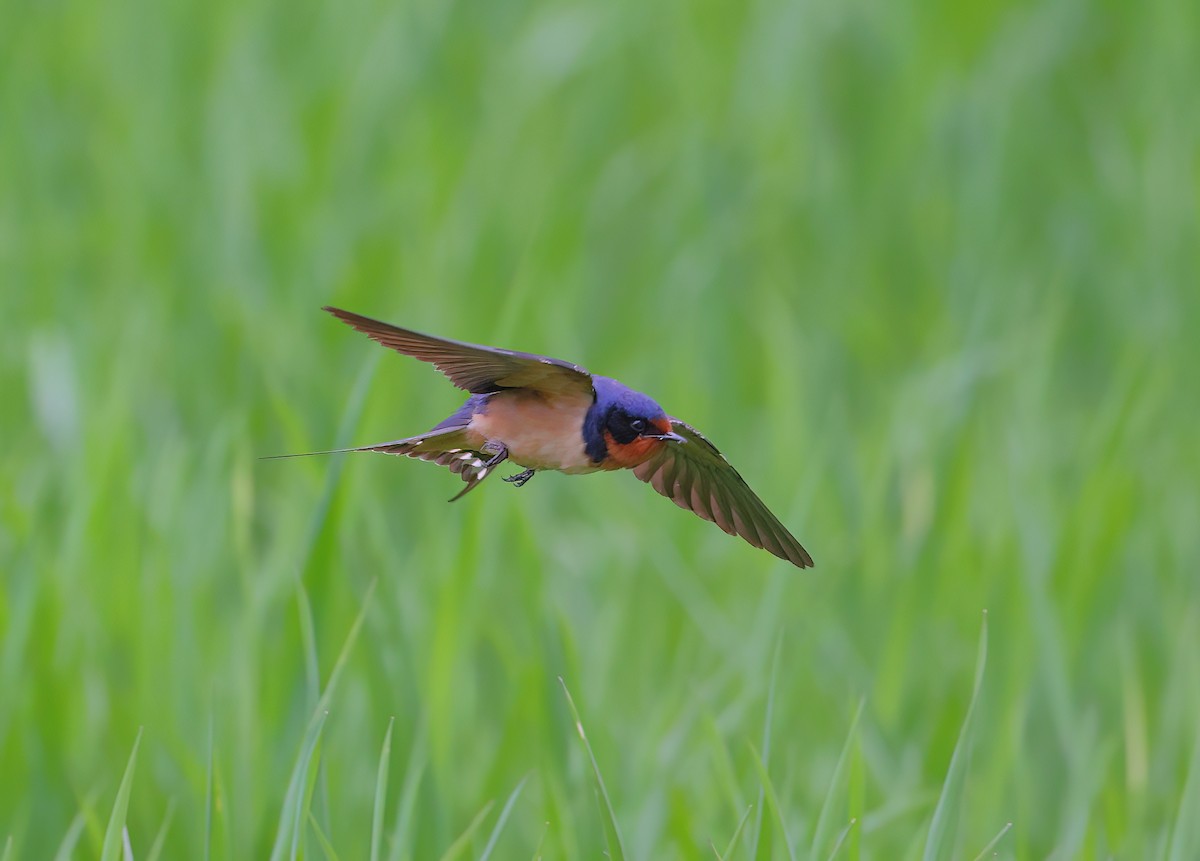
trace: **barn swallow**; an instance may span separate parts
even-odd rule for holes
[[[538,471],[551,470],[573,475],[627,469],[662,495],[724,530],[801,568],[813,566],[812,557],[770,511],[712,443],[690,425],[666,414],[655,400],[608,377],[592,374],[581,366],[545,356],[459,342],[418,333],[334,307],[324,310],[386,347],[432,364],[469,395],[462,407],[424,434],[394,441],[335,451],[372,451],[433,461],[460,475],[466,485],[451,501],[457,500],[477,486],[507,458],[525,469],[504,479],[520,488]]]

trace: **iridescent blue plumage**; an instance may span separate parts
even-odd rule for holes
[[[586,453],[593,462],[601,463],[609,454],[604,431],[609,429],[618,443],[627,443],[637,436],[637,432],[628,429],[630,421],[641,419],[646,422],[667,417],[663,408],[647,395],[632,389],[613,379],[593,374],[592,379],[596,397],[595,402],[585,418],[583,432]]]

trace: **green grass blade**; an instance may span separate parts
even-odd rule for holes
[[[128,760],[124,775],[120,784],[104,837],[101,857],[101,861],[121,861],[123,853],[123,835],[125,828],[126,818],[138,753],[143,730],[139,729],[132,751]]]
[[[69,861],[73,856],[75,847],[86,825],[86,817],[81,810],[72,820],[54,856],[54,861]]]
[[[766,799],[777,819],[790,861],[795,861],[796,856],[792,841],[789,836],[782,806],[779,802],[776,790],[768,772],[766,763],[751,744],[750,747],[753,754],[754,763],[760,779],[760,783]]]
[[[328,712],[328,707],[350,653],[359,635],[373,596],[376,581],[372,581],[366,592],[359,612],[344,642],[325,689],[318,701],[316,710],[307,729],[301,750],[290,777],[271,854],[272,861],[279,861],[287,855],[294,859],[299,851],[303,824],[306,818],[306,800],[311,788],[310,769]]]
[[[329,457],[323,489],[310,517],[304,543],[298,557],[298,569],[302,574],[311,562],[321,534],[331,510],[336,489],[345,461],[345,454],[336,454]],[[336,448],[344,448],[348,446],[354,429],[360,420],[366,401],[373,375],[379,359],[379,355],[369,355],[365,358],[341,413],[334,439]]]
[[[975,858],[974,861],[983,861],[989,852],[991,852],[994,848],[1008,832],[1013,827],[1013,823],[1009,821],[981,851]]]
[[[532,861],[542,861],[542,848],[549,832],[550,822],[545,822],[541,835],[535,849]]]
[[[778,667],[782,645],[782,633],[777,638],[773,657],[767,696],[767,701],[763,727],[762,742],[762,755],[764,760],[770,756],[770,741],[778,672]],[[757,861],[761,839],[765,801],[766,781],[760,781],[760,785],[750,857]]]
[[[625,851],[621,833],[599,766],[585,732],[579,713],[564,680],[560,675],[559,681],[567,701],[578,734],[588,755],[598,797],[602,802],[603,824],[610,857],[616,861],[624,861]]]
[[[317,841],[327,861],[340,861],[335,850],[316,817],[310,809],[308,812],[308,822],[317,838]]]
[[[839,832],[835,840],[827,861],[833,861],[836,857],[857,823],[857,819],[851,819],[849,823]]]
[[[814,859],[819,858],[818,853],[826,841],[828,833],[832,830],[834,803],[838,787],[842,782],[856,737],[859,723],[865,703],[865,699],[860,699],[838,758],[817,822],[810,850],[810,857]],[[844,829],[842,833],[848,833],[848,829]]]
[[[176,804],[173,798],[169,803],[163,822],[158,831],[145,861],[158,861],[162,854],[164,848],[167,835],[173,818]]]
[[[0,861],[13,861],[14,854],[14,838],[10,833],[5,842],[5,846],[3,854],[0,857]]]
[[[480,857],[479,861],[488,861],[491,854],[507,821],[513,807],[516,801],[528,779],[527,775],[521,780],[510,794],[493,829],[483,852]]]
[[[204,798],[205,813],[204,842],[203,857],[204,861],[210,861],[211,857],[215,786],[214,775],[214,716],[210,710],[209,718],[206,766],[205,799]]]
[[[464,831],[453,842],[441,856],[440,861],[453,861],[465,851],[475,833],[480,828],[495,803],[489,800],[475,816]]]
[[[359,636],[372,600],[378,580],[373,579],[369,584],[362,600],[362,605],[348,633],[317,706],[318,713],[328,708],[340,677],[348,660],[350,654]]]
[[[1180,800],[1171,838],[1168,861],[1189,861],[1200,857],[1200,816],[1196,815],[1200,807],[1200,733],[1196,738],[1183,793]]]
[[[316,653],[315,632],[311,604],[302,580],[298,579],[295,584],[306,679],[311,697],[316,700],[313,717],[306,732],[305,746],[311,754],[320,730],[314,735],[314,723],[324,723],[326,707],[351,646],[357,637],[371,596],[375,587],[375,580],[371,582],[360,613],[352,627],[322,695],[316,696],[319,689],[319,660]],[[297,570],[302,574],[310,565],[333,503],[334,495],[343,466],[344,455],[335,455],[330,460],[321,494],[310,516],[303,544],[298,556]],[[361,415],[365,405],[370,382],[378,361],[378,356],[368,356],[361,367],[341,413],[335,437],[339,448],[344,447]],[[292,773],[284,804],[285,812],[289,803],[300,804],[295,784],[300,764],[299,760]],[[292,852],[297,850],[296,842],[304,816],[298,806],[291,813],[293,839]],[[284,835],[284,821],[281,817],[271,858],[280,852]],[[308,762],[304,760],[303,769],[306,787]]]
[[[866,807],[868,778],[866,759],[864,755],[862,733],[860,728],[851,755],[846,790],[847,810],[852,818],[845,828],[846,840],[848,840],[847,853],[849,861],[862,861],[862,845],[864,829],[862,822]]]
[[[296,589],[297,608],[304,661],[306,683],[309,693],[309,703],[312,707],[319,701],[321,692],[319,658],[316,640],[315,623],[311,603],[307,591],[302,582],[298,582]]]
[[[751,804],[745,811],[740,819],[738,824],[723,853],[716,851],[714,845],[714,852],[719,860],[729,858],[734,850],[748,820],[750,815],[754,808]]]
[[[397,806],[396,821],[392,831],[392,846],[388,861],[399,861],[407,843],[411,841],[412,829],[411,825],[417,797],[428,761],[428,753],[425,730],[423,724],[416,733],[409,755],[405,776]]]
[[[924,861],[941,861],[951,856],[957,823],[958,810],[969,757],[972,720],[979,696],[986,666],[988,634],[988,616],[984,610],[972,694],[933,815],[923,854]]]
[[[315,618],[307,589],[301,581],[296,588],[300,630],[308,683],[310,703],[319,702],[321,693],[319,667],[319,659],[317,651]],[[307,803],[310,810],[314,807],[323,812],[327,809],[323,778],[324,772],[323,761],[319,760],[313,776],[312,796]],[[327,819],[323,825],[327,831],[329,826]]]
[[[371,861],[378,861],[382,847],[382,839],[391,751],[392,736],[395,720],[394,715],[389,721],[379,759],[372,818],[370,857]]]
[[[309,786],[309,771],[328,712],[321,711],[315,716],[306,733],[305,739],[288,784],[275,841],[271,855],[272,861],[281,861],[285,856],[295,859],[299,850],[300,828],[305,816],[305,800]]]

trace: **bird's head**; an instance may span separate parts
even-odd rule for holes
[[[662,408],[651,398],[611,379],[593,376],[596,399],[585,421],[584,434],[587,452],[593,461],[606,463],[612,468],[630,468],[646,461],[668,442],[682,442],[683,438],[674,432],[670,419]]]

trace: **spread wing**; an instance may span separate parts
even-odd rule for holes
[[[323,309],[382,345],[409,356],[431,363],[457,386],[476,395],[512,388],[528,388],[553,394],[592,393],[591,373],[580,366],[544,356],[470,344],[431,336],[408,330],[337,308],[328,306]]]
[[[680,420],[671,418],[673,427],[687,442],[667,442],[656,455],[633,470],[635,475],[681,507],[688,509],[704,519],[715,523],[727,533],[739,535],[752,545],[764,549],[800,568],[813,567],[813,560],[809,554],[754,493],[717,448],[695,429]]]

